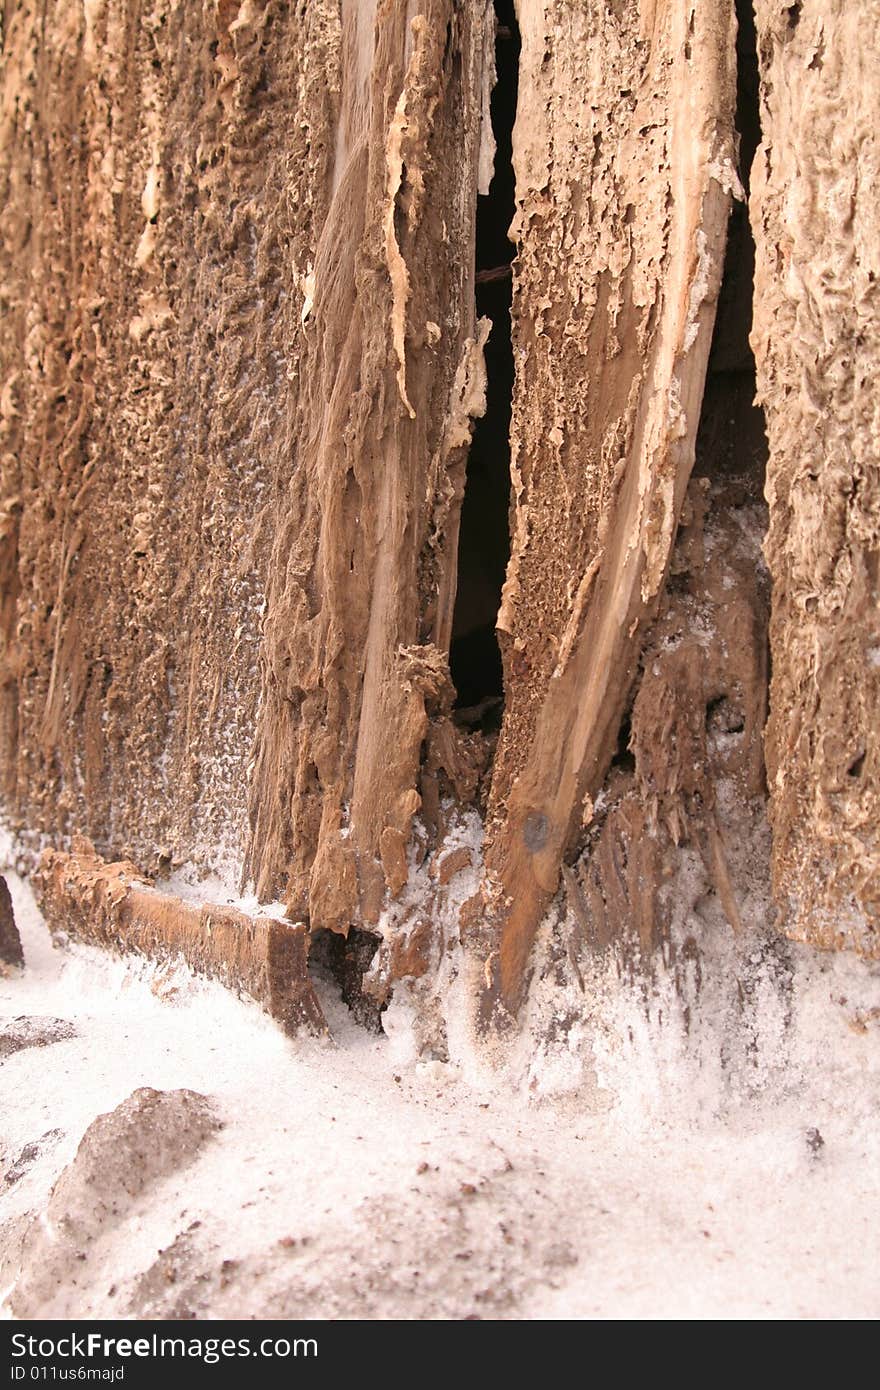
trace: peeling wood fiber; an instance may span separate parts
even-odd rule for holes
[[[342,105],[337,118],[344,137],[327,149],[324,186],[334,189],[316,232],[307,308],[295,346],[294,431],[275,483],[276,510],[262,662],[264,686],[250,799],[252,827],[248,865],[261,894],[284,893],[291,913],[308,913],[313,927],[347,931],[351,922],[376,922],[384,897],[404,887],[412,819],[421,808],[420,768],[425,740],[432,737],[437,762],[454,763],[460,738],[448,718],[453,698],[447,655],[455,580],[457,526],[472,419],[484,410],[482,347],[488,326],[475,323],[473,283],[475,205],[482,115],[482,68],[491,7],[432,0],[428,4],[378,4],[372,26],[358,5],[342,5]]]

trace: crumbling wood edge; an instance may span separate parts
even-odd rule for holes
[[[193,970],[257,1001],[290,1037],[302,1031],[325,1036],[329,1030],[307,971],[309,943],[307,927],[268,916],[252,916],[227,905],[189,903],[151,887],[131,862],[107,863],[89,847],[69,853],[45,850],[32,879],[37,900],[52,932],[64,932],[84,942],[119,951],[139,954],[159,960],[180,956]]]

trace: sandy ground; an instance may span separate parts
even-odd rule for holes
[[[82,947],[54,949],[24,883],[11,877],[28,966],[22,975],[0,981],[0,1033],[19,1017],[65,1019],[76,1032],[42,1046],[21,1046],[0,1061],[0,1286],[6,1317],[613,1318],[876,1317],[880,1312],[876,1260],[880,1191],[880,976],[853,958],[770,953],[759,941],[740,961],[742,976],[733,993],[701,986],[702,1009],[678,1016],[660,984],[653,1002],[611,975],[586,981],[593,1003],[586,1020],[548,1047],[525,1037],[506,1072],[466,1050],[450,1062],[416,1061],[405,1045],[405,1012],[387,1039],[357,1027],[327,981],[320,988],[335,1042],[290,1041],[254,1006],[191,976]],[[192,1090],[208,1098],[221,1126],[115,1200],[132,1162],[130,1133],[100,1170],[70,1178],[47,1210],[50,1192],[96,1116],[111,1111],[139,1087]],[[60,1208],[77,1181],[79,1205],[100,1215],[88,1233]]]

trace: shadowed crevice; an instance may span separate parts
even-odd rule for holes
[[[495,627],[510,550],[509,506],[510,492],[510,425],[514,369],[511,336],[512,260],[516,249],[507,236],[514,212],[515,181],[512,160],[512,134],[516,111],[520,41],[512,0],[496,0],[496,81],[491,100],[492,125],[496,146],[494,173],[488,194],[478,197],[476,232],[476,312],[493,322],[486,349],[487,399],[485,415],[476,422],[468,459],[459,538],[458,579],[450,655],[451,674],[458,694],[457,708],[470,709],[491,700],[494,721],[500,720],[500,702],[503,696],[502,662]]]

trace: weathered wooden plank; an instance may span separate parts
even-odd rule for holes
[[[306,927],[265,915],[251,916],[227,905],[190,903],[152,888],[131,862],[106,863],[87,847],[72,853],[45,850],[33,880],[39,904],[51,930],[63,932],[89,943],[160,960],[181,956],[191,968],[255,999],[291,1036],[303,1029],[319,1035],[328,1032],[322,1011],[308,975],[308,933]]]

